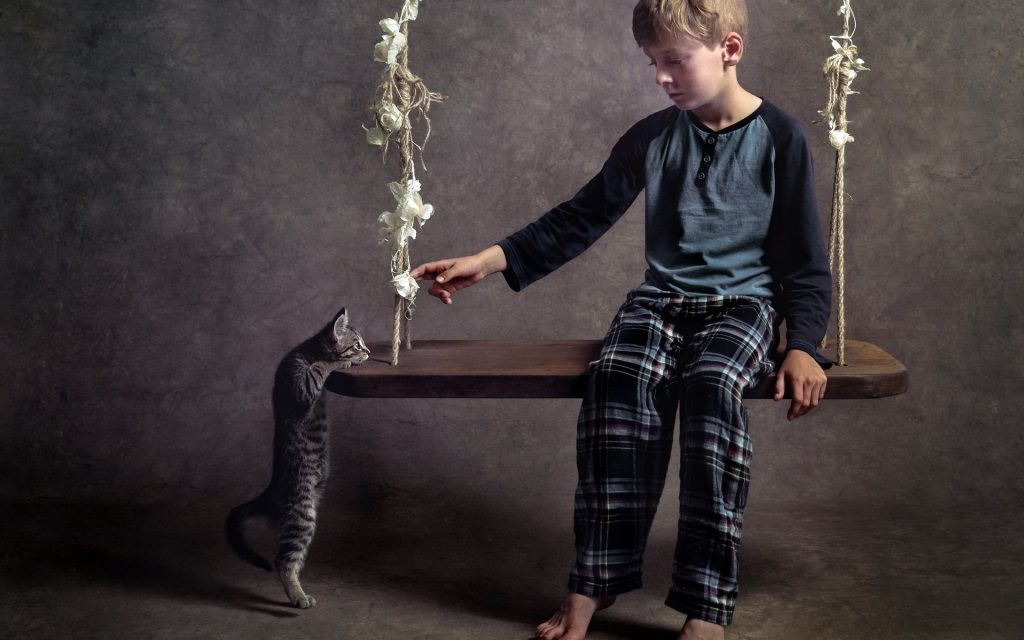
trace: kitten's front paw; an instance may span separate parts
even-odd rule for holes
[[[310,595],[307,594],[300,597],[295,601],[291,604],[301,609],[307,609],[312,607],[316,605],[316,599]]]

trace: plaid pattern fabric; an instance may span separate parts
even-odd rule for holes
[[[677,406],[681,415],[680,516],[672,586],[666,604],[686,615],[725,625],[730,624],[737,594],[739,533],[747,494],[752,444],[747,433],[747,415],[741,399],[745,388],[772,370],[771,352],[775,314],[767,299],[741,296],[688,296],[666,293],[644,284],[630,292],[611,325],[598,360],[591,363],[589,382],[578,419],[577,458],[579,475],[574,514],[577,560],[570,577],[569,591],[591,596],[614,595],[641,587],[641,559],[662,490],[671,453]]]

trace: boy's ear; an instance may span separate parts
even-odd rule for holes
[[[727,66],[736,66],[742,57],[744,49],[744,42],[742,36],[735,32],[730,32],[724,38],[722,42],[723,55],[723,63]]]

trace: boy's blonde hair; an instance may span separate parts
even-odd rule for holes
[[[745,0],[640,0],[635,6],[633,14],[633,35],[640,47],[657,42],[661,36],[669,34],[688,36],[710,47],[717,46],[728,32],[737,32],[746,40],[748,17]]]

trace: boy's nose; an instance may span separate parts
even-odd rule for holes
[[[671,82],[671,76],[667,71],[663,70],[657,70],[656,73],[656,84],[663,87],[667,84]]]

